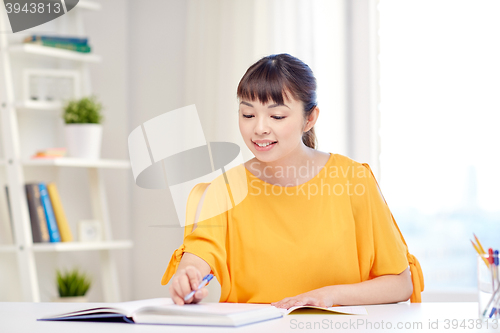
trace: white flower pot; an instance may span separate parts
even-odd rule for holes
[[[51,300],[54,302],[68,302],[83,303],[88,302],[88,300],[86,296],[77,296],[75,297],[55,297]]]
[[[89,159],[98,159],[100,155],[102,136],[102,125],[98,124],[66,124],[65,129],[66,143],[68,155],[70,157]]]

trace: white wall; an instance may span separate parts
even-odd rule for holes
[[[181,0],[168,1],[150,0],[147,7],[143,2],[130,1],[128,23],[130,64],[129,69],[129,132],[146,121],[161,114],[184,106],[184,96],[185,52],[186,2]],[[183,231],[178,224],[175,210],[168,190],[152,190],[139,188],[134,183],[131,190],[132,204],[132,231],[135,244],[132,261],[133,298],[137,299],[168,296],[168,288],[159,284],[173,252],[182,242]]]
[[[90,37],[90,42],[95,53],[101,55],[103,59],[101,63],[90,66],[92,87],[94,92],[102,101],[105,107],[104,116],[105,114],[102,150],[102,157],[112,159],[128,159],[128,152],[127,139],[129,131],[129,70],[129,52],[130,40],[128,36],[129,26],[128,18],[129,12],[129,2],[120,0],[100,0],[102,7],[101,11],[86,11],[84,17],[84,23],[86,31]],[[131,218],[132,206],[130,194],[130,189],[133,184],[133,178],[130,170],[102,170],[105,182],[109,209],[114,239],[132,239]],[[116,259],[120,278],[120,288],[123,300],[129,300],[133,297],[132,272],[132,259],[135,249],[130,250],[118,250],[113,252]]]

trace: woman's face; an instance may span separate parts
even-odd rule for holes
[[[284,98],[284,104],[278,104],[272,101],[262,104],[259,100],[252,101],[244,99],[240,100],[239,111],[239,129],[246,144],[258,160],[265,162],[270,162],[275,161],[291,153],[302,145],[302,136],[305,123],[303,106],[302,102],[292,98],[288,99]]]

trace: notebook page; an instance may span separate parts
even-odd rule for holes
[[[151,307],[162,306],[175,305],[171,298],[155,298],[151,299],[132,301],[127,302],[113,303],[108,306],[114,308],[115,308],[120,310],[128,316],[132,315],[133,313],[142,308]]]
[[[325,308],[314,306],[310,306],[306,305],[304,306],[295,306],[288,309],[279,309],[284,315],[288,315],[295,310],[300,309],[316,309],[321,310],[325,312],[324,314],[328,314],[328,312],[344,314],[359,315],[367,315],[366,307],[360,306],[338,306]]]
[[[271,307],[271,305],[267,304],[232,303],[198,303],[196,304],[188,304],[180,306],[178,305],[171,305],[147,307],[138,311],[138,313],[148,313],[177,315],[194,316],[228,315],[247,312]]]
[[[134,313],[132,318],[135,323],[144,324],[159,324],[182,325],[209,326],[239,326],[260,321],[281,318],[282,314],[278,309],[268,304],[222,303],[207,303],[203,304],[189,304],[181,306],[175,305],[170,305],[144,308]]]

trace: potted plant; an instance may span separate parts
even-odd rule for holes
[[[65,132],[68,155],[71,157],[91,159],[98,159],[100,154],[102,135],[102,124],[103,116],[101,112],[103,106],[97,100],[95,96],[81,98],[77,100],[70,100],[64,105],[63,117],[65,124]]]
[[[77,268],[71,271],[62,273],[56,269],[57,279],[56,279],[59,297],[54,299],[54,301],[59,302],[87,302],[86,293],[90,287],[91,281],[84,273],[80,273]]]

